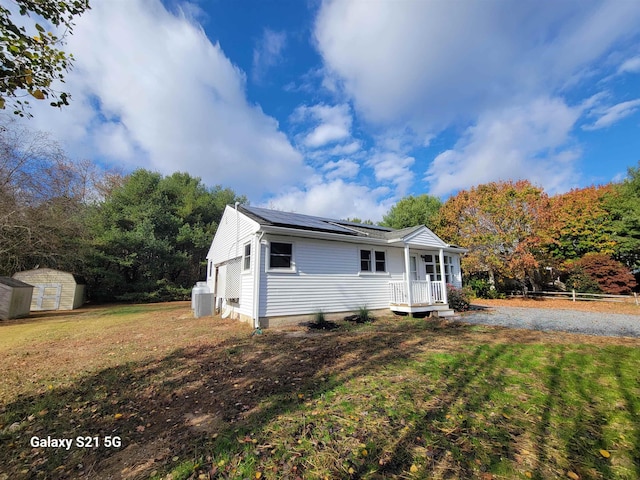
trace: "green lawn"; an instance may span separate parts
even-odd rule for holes
[[[0,459],[0,470],[9,478],[164,478],[292,478],[314,479],[353,478],[529,478],[640,479],[640,341],[511,330],[393,317],[362,325],[346,325],[334,332],[270,331],[253,336],[247,326],[219,319],[190,319],[187,305],[92,311],[73,317],[0,326],[0,345],[0,366],[6,374],[0,381]],[[30,448],[29,439],[33,436],[69,438],[119,436],[121,448]]]

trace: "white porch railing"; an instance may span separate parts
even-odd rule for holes
[[[418,281],[414,280],[410,282],[411,288],[412,304],[426,304],[443,303],[444,299],[443,283],[438,281],[434,282],[427,280]],[[406,282],[402,281],[389,282],[390,303],[395,304],[408,304],[408,300]]]

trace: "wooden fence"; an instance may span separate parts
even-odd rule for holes
[[[617,295],[577,292],[574,290],[562,292],[536,291],[518,292],[511,292],[509,296],[548,298],[555,298],[566,299],[574,301],[598,301],[624,303],[634,303],[640,307],[640,298],[637,293],[633,293],[633,295]]]

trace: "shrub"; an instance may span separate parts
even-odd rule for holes
[[[362,306],[358,308],[358,312],[359,322],[360,323],[368,322],[373,320],[370,310],[365,306]]]
[[[597,293],[593,291],[598,290],[605,293],[617,295],[631,294],[632,290],[637,285],[634,277],[626,266],[605,254],[595,253],[590,253],[585,255],[580,259],[572,263],[569,269],[569,274],[567,286],[581,292],[588,292]]]
[[[448,303],[451,308],[456,311],[464,311],[469,310],[470,304],[469,298],[467,292],[450,284],[447,284],[447,293]]]
[[[338,328],[338,325],[335,323],[327,320],[325,314],[322,310],[318,310],[318,311],[314,313],[314,321],[309,324],[309,328],[313,329],[324,330],[332,330]]]
[[[570,271],[570,273],[565,283],[567,287],[578,292],[589,293],[603,293],[598,283],[588,274],[584,270],[584,269],[578,266],[573,266]]]
[[[485,279],[473,278],[468,281],[467,286],[473,291],[473,295],[478,298],[491,299],[500,298],[504,298],[504,295],[494,288],[492,289],[489,281]]]

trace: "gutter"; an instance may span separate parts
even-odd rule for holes
[[[403,247],[411,243],[401,238],[389,239],[381,239],[368,237],[352,236],[337,233],[313,231],[314,230],[305,230],[269,225],[260,225],[260,230],[265,233],[269,233],[306,238],[312,238],[362,244],[385,245],[389,245],[393,246],[394,243],[400,243],[399,247]],[[448,252],[457,253],[467,253],[468,249],[447,244],[443,245],[429,247],[425,246],[418,246],[414,248],[439,250],[441,248]]]

